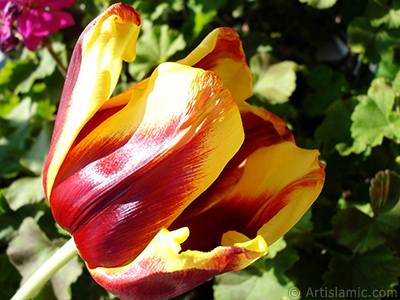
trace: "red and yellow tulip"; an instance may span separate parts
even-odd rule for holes
[[[230,28],[219,28],[210,33],[194,51],[181,61],[159,65],[150,77],[136,84],[118,96],[111,97],[119,77],[123,61],[132,62],[135,58],[135,45],[141,25],[141,17],[132,7],[116,3],[90,23],[77,42],[70,64],[60,104],[50,151],[45,167],[44,180],[45,191],[55,219],[63,228],[72,234],[78,250],[94,279],[107,290],[124,299],[166,299],[180,294],[219,274],[244,268],[267,253],[267,247],[288,231],[310,207],[321,191],[325,177],[323,164],[318,161],[318,150],[305,150],[297,147],[292,134],[281,119],[266,110],[252,106],[244,101],[252,95],[252,79],[238,34]]]

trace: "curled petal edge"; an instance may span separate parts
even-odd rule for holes
[[[228,27],[223,27],[212,30],[204,39],[188,56],[177,62],[179,63],[212,71],[216,73],[224,82],[224,88],[229,89],[233,97],[238,105],[242,103],[247,99],[252,96],[253,80],[249,67],[246,61],[245,55],[239,35],[236,31]]]
[[[160,231],[143,252],[133,261],[123,266],[114,268],[104,268],[100,267],[89,269],[90,274],[99,284],[115,295],[127,300],[142,299],[168,299],[183,293],[197,286],[215,276],[226,272],[243,269],[268,252],[267,244],[261,235],[251,240],[239,232],[230,231],[224,234],[224,244],[209,252],[205,252],[189,250],[181,252],[181,244],[189,237],[189,230],[187,226],[173,231],[169,231],[164,228]]]

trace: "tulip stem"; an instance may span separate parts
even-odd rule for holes
[[[60,269],[73,258],[77,255],[77,251],[73,238],[65,244],[52,256],[33,274],[17,292],[12,298],[11,300],[25,300],[32,299],[36,294],[49,279]]]

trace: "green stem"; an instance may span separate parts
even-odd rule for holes
[[[11,300],[27,300],[33,298],[35,295],[50,278],[60,269],[73,258],[77,255],[77,250],[74,242],[72,238],[65,244],[52,256],[34,273],[16,293]]]
[[[67,73],[67,69],[66,68],[61,61],[59,57],[54,51],[52,47],[52,41],[47,35],[43,40],[43,45],[44,45],[55,60],[57,65],[57,67],[61,73],[64,77],[65,78]]]

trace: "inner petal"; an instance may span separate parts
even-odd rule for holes
[[[248,156],[237,168],[232,170],[225,179],[226,173],[222,173],[217,182],[233,183],[232,177],[238,176],[233,186],[222,191],[212,186],[189,206],[184,212],[169,228],[173,229],[188,225],[192,235],[183,245],[183,249],[193,249],[207,251],[219,245],[223,234],[228,231],[233,230],[243,233],[250,238],[254,238],[260,228],[271,220],[290,203],[294,202],[298,204],[293,206],[291,212],[294,222],[290,220],[280,225],[279,235],[285,234],[306,211],[317,197],[322,187],[323,169],[317,158],[318,151],[300,149],[293,142],[284,142],[260,148]],[[265,231],[263,236],[269,245],[275,241],[276,237],[273,232]]]

